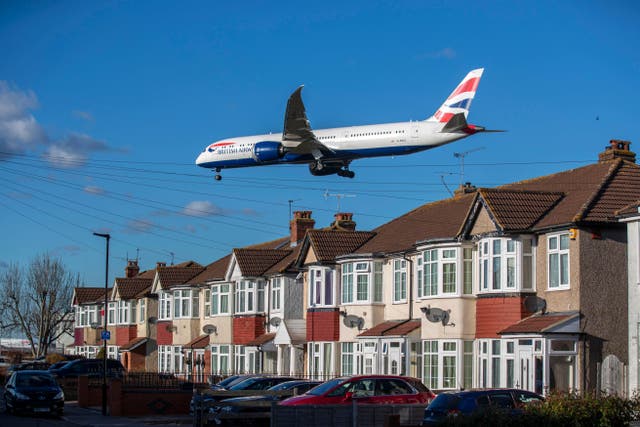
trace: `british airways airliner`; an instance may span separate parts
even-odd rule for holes
[[[335,174],[352,179],[356,174],[348,168],[354,159],[372,157],[405,155],[437,147],[480,132],[490,132],[483,127],[468,124],[466,118],[484,69],[471,70],[435,113],[427,120],[312,130],[301,97],[302,86],[298,87],[289,98],[284,119],[284,129],[282,133],[228,138],[209,144],[196,159],[196,165],[216,170],[215,180],[220,180],[222,169],[290,163],[297,164],[308,164],[311,175],[319,176]]]

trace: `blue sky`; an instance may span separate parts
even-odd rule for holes
[[[424,203],[444,198],[461,182],[460,161],[453,154],[476,150],[465,155],[464,180],[479,186],[492,186],[589,164],[612,138],[631,140],[640,153],[640,133],[637,126],[640,73],[640,7],[634,1],[516,2],[370,1],[301,3],[297,2],[37,2],[7,1],[0,3],[0,199],[0,270],[12,263],[27,264],[34,256],[46,252],[59,257],[90,286],[104,285],[104,241],[91,235],[93,231],[111,233],[110,282],[124,271],[125,259],[139,257],[143,270],[159,262],[194,260],[204,265],[225,255],[233,248],[288,235],[289,208],[311,210],[318,226],[329,225],[339,205],[341,211],[353,212],[359,230],[371,229]],[[215,183],[210,172],[196,167],[193,159],[210,142],[227,137],[281,131],[287,97],[298,85],[305,84],[303,96],[312,127],[317,128],[424,119],[431,115],[470,69],[486,68],[468,121],[508,133],[477,135],[444,147],[409,156],[360,160],[351,164],[357,178],[312,177],[305,166],[278,166],[225,171],[223,181]]]

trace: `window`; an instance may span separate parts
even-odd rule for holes
[[[474,342],[471,340],[464,340],[463,343],[463,386],[465,389],[469,389],[473,387],[473,346]]]
[[[159,316],[158,316],[160,320],[170,320],[172,315],[171,306],[171,295],[169,292],[159,291]]]
[[[130,314],[130,304],[128,301],[120,300],[117,303],[117,324],[121,325],[124,324],[129,324]]]
[[[468,247],[463,249],[463,294],[472,294],[473,290],[473,249]]]
[[[515,383],[515,341],[506,341],[505,361],[506,373],[506,388],[513,388]]]
[[[501,344],[501,340],[492,340],[491,343],[492,354],[491,355],[491,370],[492,372],[491,379],[492,377],[491,386],[495,388],[500,387],[500,366],[501,358],[500,360]]]
[[[281,309],[282,289],[282,285],[284,278],[282,277],[276,277],[271,279],[271,290],[270,303],[272,311],[280,311]]]
[[[432,296],[437,295],[438,275],[437,261],[438,259],[438,250],[436,249],[424,251],[423,256],[423,288],[420,296]]]
[[[214,374],[223,374],[221,375],[229,374],[231,371],[229,363],[230,361],[230,345],[211,345],[211,373]]]
[[[235,298],[236,308],[235,313],[249,313],[264,312],[265,282],[261,281],[256,282],[247,280],[241,280],[236,286]]]
[[[173,310],[174,308],[173,318],[186,318],[199,317],[199,289],[182,289],[173,291]]]
[[[534,280],[533,253],[533,240],[530,238],[522,238],[522,290],[534,290]]]
[[[341,375],[354,375],[354,342],[342,342],[341,345]]]
[[[442,293],[456,293],[456,249],[446,249],[442,251],[442,268],[443,284]]]
[[[180,346],[160,345],[162,346],[158,346],[158,371],[168,373],[179,373],[183,372],[184,364],[184,357],[182,353],[182,347]]]
[[[316,268],[318,267],[309,269],[310,284],[309,295],[309,306],[313,307],[334,306],[334,271],[328,268]]]
[[[119,353],[119,347],[117,346],[108,345],[107,348],[107,358],[109,359],[120,360]]]
[[[139,317],[138,322],[143,324],[146,320],[146,299],[142,299],[138,300],[139,310],[138,309]]]
[[[333,376],[333,349],[334,343],[330,342],[309,342],[309,363],[311,378],[318,379],[325,379]]]
[[[406,260],[402,259],[397,259],[393,261],[394,270],[393,301],[395,303],[402,302],[406,302],[407,296],[407,279]]]
[[[359,262],[341,264],[342,272],[341,278],[342,282],[341,300],[342,304],[373,302],[382,302],[382,262],[359,261]]]
[[[423,345],[424,353],[423,357],[424,367],[423,371],[424,375],[424,384],[431,389],[438,389],[438,341],[434,340],[430,341],[424,341]]]
[[[211,289],[204,289],[204,316],[207,317],[211,316]]]
[[[76,306],[75,327],[87,327],[92,325],[92,323],[98,323],[98,307],[95,305],[86,305],[82,306]]]
[[[443,342],[442,345],[443,349],[442,362],[443,369],[442,388],[449,389],[457,388],[457,377],[456,373],[457,357],[457,342]]]
[[[479,252],[479,275],[480,279],[479,292],[500,292],[516,290],[519,288],[523,290],[533,290],[533,240],[529,237],[522,237],[517,239],[507,238],[489,238],[481,240],[478,246]]]
[[[551,289],[569,288],[569,233],[549,236],[547,240],[548,244],[548,287]]]
[[[117,303],[115,302],[109,302],[108,305],[108,315],[107,320],[109,325],[115,325],[117,321]]]
[[[221,284],[219,285],[213,285],[211,288],[211,315],[214,316],[224,314],[229,314],[230,284]]]
[[[459,248],[439,248],[425,250],[418,256],[417,269],[418,297],[421,298],[443,295],[457,294],[458,290],[458,260]]]

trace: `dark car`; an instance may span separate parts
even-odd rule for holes
[[[449,418],[454,417],[466,416],[486,410],[490,408],[501,409],[515,414],[522,413],[522,407],[528,404],[535,403],[540,403],[545,399],[540,395],[529,391],[514,389],[488,389],[484,390],[473,390],[457,392],[445,392],[438,395],[429,405],[425,410],[422,426],[428,427],[446,424]]]
[[[283,382],[294,380],[296,378],[290,377],[278,377],[256,376],[252,376],[230,387],[226,391],[241,392],[246,391],[265,390]],[[196,399],[206,408],[212,408],[214,403],[226,398],[225,396],[217,394],[215,395],[205,393],[201,395],[194,395],[190,403],[190,410],[192,414],[195,409]],[[238,398],[238,393],[234,393],[233,396]],[[224,391],[226,390],[211,390],[214,391]]]
[[[211,390],[227,390],[232,386],[249,378],[259,376],[254,374],[253,375],[249,374],[250,375],[233,375],[226,378],[222,380],[217,383],[209,385]]]
[[[62,361],[54,363],[48,367],[48,371],[51,373],[52,373],[58,370],[70,362],[67,360],[63,360],[65,361]]]
[[[363,404],[427,404],[436,396],[417,379],[402,376],[380,375],[368,375],[338,378],[328,381],[316,387],[305,394],[284,400],[279,404],[289,406],[297,405],[344,404],[352,404],[354,399]],[[415,387],[418,382],[420,384],[419,388]]]
[[[36,361],[27,361],[29,362],[24,362],[17,364],[11,365],[8,370],[8,374],[9,374],[15,371],[26,370],[48,370],[50,364],[46,362]]]
[[[59,378],[72,378],[85,375],[97,378],[103,375],[104,359],[78,359],[69,362],[52,373]],[[125,370],[120,361],[112,359],[107,359],[107,369],[106,373],[109,378],[118,378],[123,376]]]
[[[5,386],[5,390],[4,395],[7,413],[28,412],[62,415],[64,410],[64,393],[52,375],[48,372],[44,370],[19,370],[12,373]]]
[[[303,380],[294,380],[281,383],[267,389],[266,391],[273,392],[278,394],[257,395],[231,398],[221,400],[212,411],[214,420],[218,425],[228,423],[235,425],[243,419],[247,421],[255,421],[251,415],[257,416],[268,414],[272,402],[278,402],[293,395],[302,394],[319,385],[321,381]],[[265,417],[263,421],[268,421]]]

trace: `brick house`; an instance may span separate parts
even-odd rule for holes
[[[76,287],[74,290],[71,304],[75,307],[74,326],[74,354],[93,358],[97,355],[103,343],[101,339],[103,312],[105,291],[103,287]]]

